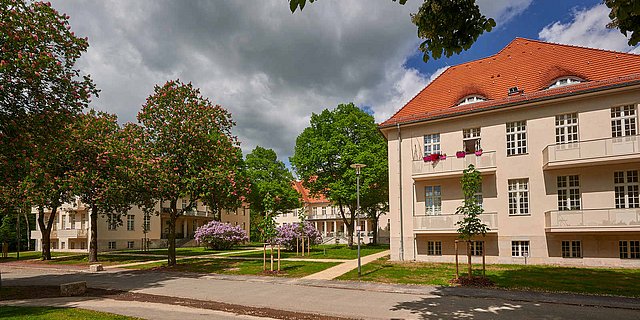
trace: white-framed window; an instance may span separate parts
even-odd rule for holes
[[[527,140],[526,125],[526,121],[518,121],[514,122],[510,122],[506,123],[507,156],[525,154],[527,153]]]
[[[481,149],[481,140],[480,136],[481,130],[480,128],[472,128],[468,129],[463,129],[463,148],[466,153],[474,153]]]
[[[81,229],[83,229],[84,230],[86,226],[86,216],[85,214],[81,214]]]
[[[143,224],[144,230],[148,231],[146,232],[150,231],[150,218],[151,218],[149,214],[145,214]]]
[[[615,205],[616,208],[639,208],[640,204],[639,183],[638,170],[630,170],[626,171],[618,171],[614,172],[614,183]]]
[[[474,196],[476,199],[477,204],[481,207],[483,207],[483,199],[482,184],[479,185],[479,189],[474,195]]]
[[[577,113],[572,113],[568,114],[558,115],[555,118],[556,144],[574,143],[579,141],[578,132],[578,118]]]
[[[574,84],[582,82],[582,81],[576,78],[572,77],[564,77],[558,79],[552,84],[548,87],[548,89]]]
[[[134,241],[128,241],[127,244],[127,249],[134,249]]]
[[[186,199],[182,199],[181,204],[182,209],[185,210],[187,208],[188,204]]]
[[[483,255],[484,245],[484,241],[473,241],[469,244],[471,244],[471,252],[472,256],[481,256]]]
[[[116,214],[107,214],[107,220],[108,230],[115,230],[117,229],[117,225],[118,223]]]
[[[132,231],[134,230],[135,216],[136,215],[127,215],[127,229],[128,231]]]
[[[63,230],[67,229],[66,228],[66,215],[62,215],[61,221],[62,219],[61,228]]]
[[[66,247],[65,248],[66,242],[62,241],[61,244],[61,249],[65,249]]]
[[[325,206],[323,206],[321,210],[322,210],[322,214],[323,216],[327,214],[327,207]]]
[[[442,242],[440,241],[428,241],[427,244],[427,255],[442,255]]]
[[[428,215],[437,215],[441,214],[441,207],[442,209],[441,201],[442,203],[441,196],[441,186],[425,186],[425,213]]]
[[[85,250],[86,248],[86,242],[82,241],[81,243],[80,241],[80,248],[81,250]]]
[[[529,255],[529,241],[512,241],[512,257],[528,257]]]
[[[640,240],[624,240],[619,241],[620,259],[640,259]]]
[[[70,229],[75,229],[76,215],[77,214],[69,214],[69,217]]]
[[[571,175],[567,176],[557,176],[557,198],[558,210],[581,210],[581,199],[579,177],[578,175]]]
[[[313,215],[316,216],[318,215],[318,207],[313,207]]]
[[[484,101],[488,100],[487,99],[481,96],[475,95],[470,96],[466,97],[460,101],[457,105],[459,106],[474,103]]]
[[[116,248],[116,242],[114,241],[109,241],[108,244],[108,249],[111,250],[115,250]]]
[[[440,134],[430,134],[424,136],[424,155],[427,156],[431,154],[439,154],[441,153],[440,144]]]
[[[581,245],[581,241],[577,240],[564,240],[561,244],[562,257],[565,258],[581,258],[582,256]]]
[[[524,179],[514,179],[508,180],[508,187],[509,215],[529,215],[529,203],[528,178]]]
[[[611,108],[611,123],[612,137],[619,137],[637,135],[636,105],[625,105]]]

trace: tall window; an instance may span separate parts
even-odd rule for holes
[[[629,241],[625,240],[626,241],[619,241],[620,258],[623,259],[640,259],[640,241],[636,240]]]
[[[127,215],[127,230],[129,231],[133,231],[134,229],[134,225],[135,215]]]
[[[85,227],[86,222],[86,218],[85,214],[81,214],[81,229],[85,229],[86,225]]]
[[[562,241],[561,247],[562,251],[562,257],[565,258],[580,258],[582,257],[581,246],[581,241],[577,241],[573,240],[571,241]]]
[[[74,214],[69,214],[69,219],[70,227],[71,229],[75,229],[76,215]]]
[[[522,257],[529,256],[529,241],[512,241],[512,257]]]
[[[114,241],[109,241],[108,244],[108,249],[111,250],[115,250],[116,248],[116,242]]]
[[[581,209],[579,175],[571,175],[569,176],[557,176],[557,188],[558,210],[577,210]]]
[[[483,255],[484,245],[484,241],[472,241],[471,244],[471,254],[474,256],[481,256]]]
[[[578,118],[577,113],[572,113],[570,114],[559,115],[555,117],[556,133],[556,143],[561,144],[569,143],[573,143],[578,141]]]
[[[62,230],[66,229],[66,215],[62,215],[62,216],[61,220],[62,218],[61,228]]]
[[[327,208],[328,207],[324,206],[322,208],[322,215],[326,215],[327,213]]]
[[[611,108],[611,123],[612,137],[618,137],[635,135],[637,134],[636,105],[625,105],[627,106],[622,106]]]
[[[509,215],[525,215],[529,214],[529,203],[528,182],[528,178],[526,179],[518,179],[508,180],[508,188],[509,210]]]
[[[638,171],[636,170],[630,170],[628,171],[618,171],[614,172],[614,183],[615,205],[616,208],[639,208],[640,206],[639,186]]]
[[[507,144],[507,155],[516,155],[523,154],[527,153],[527,144],[526,125],[526,121],[518,121],[516,122],[510,122],[506,124]]]
[[[441,214],[441,186],[425,186],[425,209],[427,215],[437,215]]]
[[[463,129],[463,148],[466,153],[473,153],[481,149],[480,138],[480,128],[473,128],[469,129]]]
[[[134,249],[134,241],[128,241],[127,244],[127,248],[130,249]]]
[[[427,254],[430,255],[442,255],[442,242],[440,241],[428,241],[427,244]]]
[[[427,156],[431,154],[438,154],[441,152],[440,145],[440,135],[438,134],[431,134],[429,135],[425,135],[424,138],[424,155]]]
[[[186,199],[182,199],[182,209],[184,210],[186,209],[188,204],[187,205],[187,201]]]
[[[107,214],[107,218],[108,230],[116,230],[117,226],[117,218],[115,214]]]
[[[150,216],[149,214],[145,214],[144,216],[144,220],[143,224],[144,229],[148,232],[150,229]]]

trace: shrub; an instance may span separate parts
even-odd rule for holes
[[[233,226],[228,223],[224,223],[216,221],[212,221],[198,228],[195,233],[195,240],[200,243],[204,244],[213,249],[220,250],[229,249],[233,246],[243,242],[248,241],[248,237],[243,229],[239,226]]]
[[[312,244],[318,244],[322,242],[322,238],[320,233],[311,222],[304,222],[304,226],[302,229],[299,222],[289,224],[285,224],[277,228],[277,235],[275,241],[278,244],[285,246],[286,249],[291,250],[295,250],[297,243],[301,245],[301,240],[297,240],[303,237],[304,235],[306,243],[307,237]]]

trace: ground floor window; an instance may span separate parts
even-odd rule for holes
[[[66,242],[65,244],[65,242],[61,242],[61,249],[65,249]]]
[[[75,243],[73,242],[69,242],[69,249],[75,249]]]
[[[442,255],[442,242],[440,241],[428,241],[427,246],[427,254],[430,255]]]
[[[582,257],[581,248],[581,241],[572,240],[570,241],[562,241],[561,247],[562,253],[562,257],[565,258],[580,258]]]
[[[529,241],[512,241],[512,257],[528,257],[529,255]]]
[[[114,241],[109,241],[108,244],[108,248],[109,250],[113,250],[116,249],[116,242]]]
[[[127,248],[129,249],[133,249],[134,247],[134,241],[128,241],[127,244]]]
[[[620,258],[623,259],[640,259],[640,241],[636,240],[625,240],[623,241],[619,241]]]
[[[481,256],[483,255],[484,245],[484,241],[472,241],[471,244],[471,254],[474,256]]]
[[[81,242],[80,245],[81,245],[81,249],[84,250],[86,249],[86,243],[85,242]]]

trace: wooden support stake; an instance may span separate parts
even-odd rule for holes
[[[307,250],[308,248],[307,256],[310,256],[310,250],[311,242],[310,244],[310,239],[308,236],[307,241],[307,246],[308,244]]]
[[[486,248],[484,240],[482,243],[482,255],[483,273],[483,277],[487,276],[486,275],[485,260],[485,250]]]
[[[263,271],[266,271],[266,243],[263,243]]]
[[[305,251],[305,244],[304,237],[302,237],[302,248],[301,246],[302,251],[302,255],[304,258],[305,253],[304,255]]]
[[[270,250],[271,254],[270,259],[270,270],[273,271],[274,269],[274,260],[273,249],[273,245],[270,245]]]
[[[296,256],[300,255],[299,254],[299,238],[296,238]]]
[[[456,279],[460,278],[459,277],[459,269],[458,252],[458,240],[455,240],[455,254],[456,272]]]
[[[277,267],[279,273],[281,269],[281,259],[280,248],[280,244],[278,244],[278,249],[277,247],[278,253],[278,260]]]

